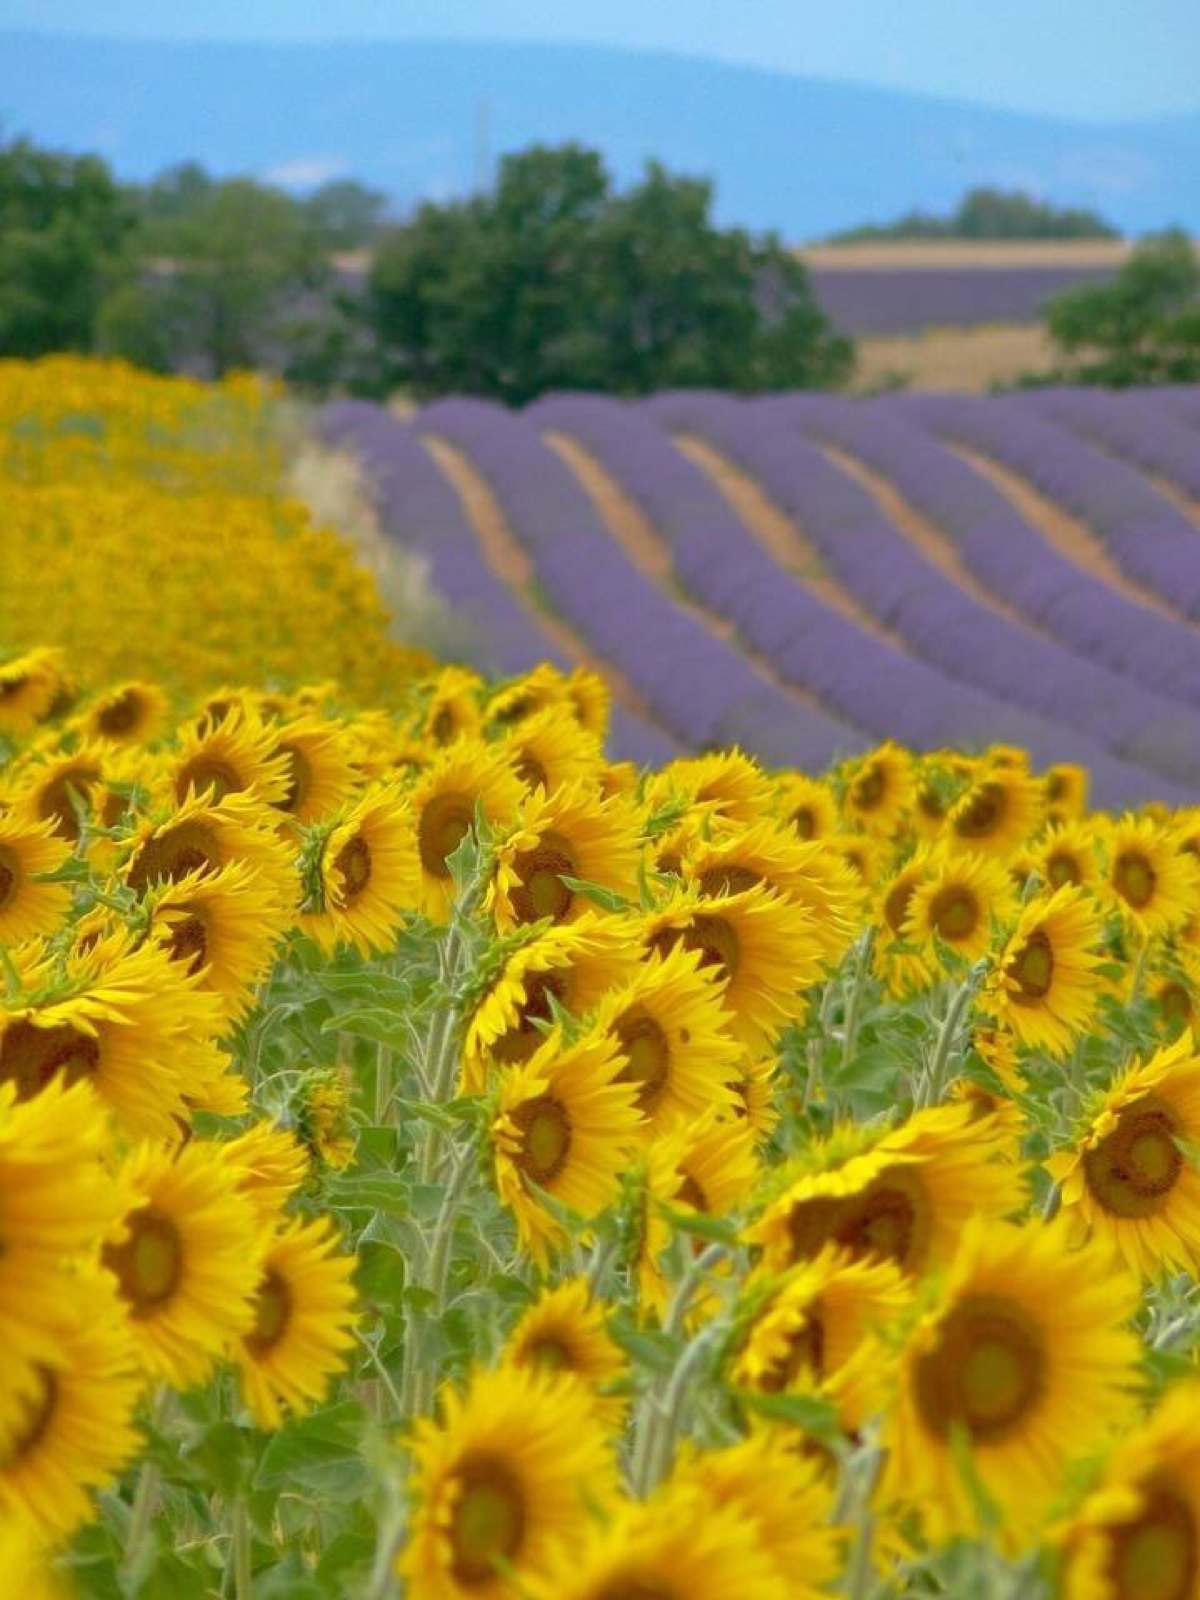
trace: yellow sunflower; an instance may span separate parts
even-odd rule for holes
[[[539,788],[526,800],[519,823],[497,844],[493,874],[485,902],[501,931],[544,919],[561,924],[582,915],[593,903],[564,879],[578,880],[631,899],[637,892],[640,840],[635,813],[623,796],[600,800],[591,786],[575,781],[548,794]]]
[[[999,766],[994,764],[982,768],[968,787],[949,810],[941,837],[949,848],[1005,858],[1026,842],[1038,829],[1044,817],[1044,798],[1042,784],[1021,766]]]
[[[1062,1189],[1063,1212],[1080,1238],[1092,1237],[1121,1256],[1129,1268],[1155,1279],[1171,1268],[1194,1272],[1200,1264],[1200,1176],[1180,1146],[1200,1143],[1200,1060],[1188,1030],[1144,1063],[1130,1065],[1109,1088],[1074,1149],[1054,1155],[1045,1164]]]
[[[928,850],[922,848],[881,885],[877,893],[878,907],[875,917],[879,932],[872,949],[872,966],[892,998],[903,998],[926,989],[933,980],[934,968],[931,957],[915,946],[906,931],[912,899],[924,878],[928,862]]]
[[[133,681],[118,686],[93,700],[83,711],[80,720],[83,732],[87,738],[120,745],[146,745],[158,733],[165,721],[168,709],[168,698],[159,686],[139,681]]]
[[[755,1052],[770,1046],[782,1025],[804,1015],[803,991],[819,980],[823,970],[820,945],[811,912],[761,885],[733,894],[706,897],[684,889],[641,919],[643,946],[663,956],[678,945],[700,953],[701,967],[712,970],[720,984],[734,1037]]]
[[[1067,885],[1079,885],[1095,889],[1100,879],[1100,868],[1096,853],[1096,831],[1093,824],[1083,821],[1063,821],[1049,828],[1031,849],[1031,863],[1045,884],[1054,889]]]
[[[1059,763],[1048,768],[1042,775],[1047,817],[1051,822],[1068,823],[1082,817],[1086,811],[1091,778],[1086,768],[1076,764]]]
[[[340,946],[353,945],[363,957],[393,950],[401,921],[416,910],[421,896],[420,874],[411,813],[404,797],[396,787],[387,787],[365,794],[327,836],[320,857],[321,908],[303,915],[300,926],[330,955]]]
[[[23,735],[50,713],[65,681],[64,654],[58,649],[40,648],[0,663],[0,734]]]
[[[585,667],[575,667],[568,676],[566,683],[568,697],[580,726],[603,742],[608,732],[611,709],[611,693],[605,680],[600,673]]]
[[[539,1189],[583,1216],[594,1215],[618,1195],[622,1171],[637,1142],[640,1119],[633,1086],[616,1081],[620,1063],[613,1038],[592,1032],[566,1047],[556,1027],[527,1062],[507,1069],[500,1081],[497,1114],[492,1126],[496,1186],[502,1201],[513,1213],[522,1241],[538,1261],[544,1261],[551,1243],[560,1238],[561,1226],[538,1201]]]
[[[254,716],[243,713],[239,707],[218,720],[203,722],[199,728],[184,728],[178,738],[177,747],[166,760],[164,778],[176,802],[181,804],[192,796],[218,802],[233,794],[252,794],[269,805],[279,805],[289,793],[292,780],[291,763],[277,748],[275,728]]]
[[[338,1238],[331,1219],[324,1215],[312,1220],[292,1219],[270,1241],[261,1260],[261,1277],[253,1298],[253,1323],[234,1346],[233,1356],[246,1405],[261,1428],[278,1428],[284,1420],[284,1406],[297,1413],[310,1408],[324,1397],[332,1377],[345,1367],[347,1353],[354,1345],[355,1293],[352,1281],[356,1256],[337,1252]]]
[[[971,963],[986,955],[993,942],[993,924],[1010,922],[1016,914],[1016,899],[1009,876],[1002,865],[993,859],[964,852],[934,857],[928,864],[910,898],[904,923],[906,939],[927,949],[932,959],[937,959],[937,940],[950,949],[965,962]]]
[[[1054,1530],[1053,1541],[1061,1556],[1059,1592],[1064,1600],[1193,1600],[1200,1577],[1200,1385],[1189,1379],[1171,1388],[1153,1413],[1115,1446],[1099,1476],[1067,1518]]]
[[[892,742],[886,742],[853,763],[846,771],[843,804],[844,815],[854,824],[870,833],[889,836],[898,831],[911,804],[913,788],[911,757]]]
[[[839,820],[837,800],[830,786],[826,782],[797,773],[787,773],[778,778],[773,810],[783,826],[789,829],[804,842],[823,840],[838,830]]]
[[[504,737],[498,746],[509,764],[529,790],[542,789],[550,792],[566,783],[581,782],[592,787],[596,786],[603,756],[599,741],[581,727],[568,707],[551,706],[522,719]]]
[[[618,1425],[625,1408],[625,1398],[612,1390],[625,1377],[628,1362],[608,1331],[606,1307],[594,1300],[586,1280],[576,1277],[547,1290],[526,1310],[507,1339],[502,1359],[519,1368],[548,1371],[569,1375],[588,1387],[602,1415],[610,1425]]]
[[[193,1141],[176,1153],[145,1144],[133,1151],[119,1175],[125,1205],[102,1250],[102,1262],[115,1281],[141,1366],[148,1375],[184,1388],[203,1381],[234,1339],[253,1328],[256,1293],[261,1274],[263,1235],[254,1207],[238,1187],[240,1172],[217,1143]]]
[[[1107,1269],[1103,1257],[1069,1247],[1065,1231],[1056,1225],[1015,1226],[975,1219],[966,1226],[956,1256],[907,1334],[900,1353],[895,1396],[886,1414],[882,1443],[887,1453],[881,1495],[919,1512],[927,1537],[934,1541],[979,1532],[980,1505],[960,1467],[961,1443],[969,1446],[974,1477],[997,1514],[996,1536],[1008,1550],[1020,1550],[1035,1535],[1060,1484],[1064,1453],[1082,1458],[1127,1420],[1141,1343],[1128,1324],[1138,1306],[1136,1283]]]
[[[265,1229],[271,1232],[278,1224],[284,1208],[309,1175],[309,1158],[305,1147],[292,1131],[263,1120],[223,1143],[224,1157],[234,1175],[235,1188],[249,1200]]]
[[[61,1298],[46,1344],[33,1356],[14,1361],[10,1350],[6,1386],[8,1400],[0,1410],[0,1512],[49,1536],[64,1537],[96,1515],[90,1491],[109,1486],[135,1454],[141,1442],[131,1420],[142,1389],[131,1340],[110,1288],[101,1275],[90,1271],[77,1273]]]
[[[486,705],[487,722],[501,728],[506,728],[547,707],[573,701],[568,679],[551,663],[543,662],[524,676],[496,689]]]
[[[421,872],[421,909],[436,921],[448,918],[455,891],[448,860],[474,826],[479,811],[493,828],[509,825],[521,810],[524,788],[499,751],[474,738],[465,738],[450,746],[420,774],[408,792]]]
[[[606,1431],[585,1386],[555,1373],[507,1366],[490,1373],[476,1373],[465,1395],[445,1391],[440,1421],[418,1420],[412,1444],[414,1508],[408,1538],[397,1563],[413,1594],[424,1600],[499,1600],[512,1594],[509,1571],[527,1588],[545,1574],[564,1541],[577,1540],[591,1510],[604,1511],[616,1497],[615,1465]]]
[[[722,1002],[722,986],[710,968],[703,968],[699,951],[677,947],[661,958],[650,959],[625,985],[612,991],[600,1004],[593,1019],[596,1030],[613,1038],[620,1062],[617,1080],[631,1085],[649,1135],[681,1116],[694,1118],[711,1105],[732,1110],[735,1104],[734,1086],[744,1051],[729,1032],[729,1017]]]
[[[243,860],[260,869],[263,883],[269,883],[279,899],[293,905],[299,897],[299,884],[291,850],[276,831],[276,814],[252,795],[238,794],[214,803],[200,796],[142,818],[123,845],[117,871],[139,895],[156,882],[176,882],[194,872],[214,870],[232,860]]]
[[[102,746],[93,743],[80,746],[68,754],[51,750],[26,766],[19,774],[19,786],[14,796],[14,809],[21,815],[50,825],[57,837],[72,844],[80,838],[80,810],[108,828],[116,826],[125,810],[125,797],[109,788],[108,783],[132,779],[132,767]]]
[[[25,1520],[0,1515],[0,1580],[5,1592],[25,1600],[70,1600],[69,1592],[60,1582],[39,1540]]]
[[[1048,896],[1037,896],[1024,907],[977,1001],[978,1009],[1014,1034],[1019,1043],[1058,1056],[1066,1053],[1079,1031],[1088,1025],[1098,1003],[1101,981],[1095,970],[1100,963],[1101,919],[1095,903],[1083,888],[1066,885]]]
[[[856,834],[847,832],[828,835],[823,842],[826,850],[835,855],[854,872],[864,886],[874,885],[887,872],[891,854],[885,843],[866,834]]]
[[[361,781],[353,759],[350,743],[342,727],[309,715],[289,721],[276,730],[272,754],[285,760],[287,779],[283,793],[274,803],[279,810],[299,824],[308,825],[333,817],[348,805],[356,793]]]
[[[433,745],[444,748],[465,735],[478,735],[482,728],[483,716],[479,697],[484,685],[478,674],[458,666],[444,667],[430,682],[428,701],[422,716],[421,733]]]
[[[1196,1028],[1198,1019],[1196,971],[1185,964],[1178,970],[1171,966],[1163,965],[1149,976],[1148,991],[1159,1013],[1160,1032],[1169,1037],[1175,1037],[1185,1028]]]
[[[1145,817],[1126,816],[1112,826],[1105,841],[1107,861],[1102,888],[1105,900],[1145,937],[1170,932],[1182,926],[1194,913],[1200,893],[1200,864],[1193,855],[1180,847],[1177,835],[1167,826]]]
[[[747,1232],[749,1242],[763,1247],[765,1268],[774,1272],[815,1256],[828,1244],[838,1245],[856,1258],[889,1259],[914,1276],[952,1257],[966,1221],[975,1213],[998,1219],[1019,1209],[1024,1198],[1020,1179],[1006,1160],[1001,1127],[992,1120],[977,1121],[971,1107],[960,1102],[918,1110],[897,1128],[872,1130],[846,1125],[797,1159],[782,1188]]]
[[[26,822],[0,811],[0,944],[14,944],[23,940],[53,933],[63,921],[71,896],[67,884],[39,881],[39,875],[57,872],[70,854],[69,846],[56,837],[52,824]]]

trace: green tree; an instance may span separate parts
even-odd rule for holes
[[[923,210],[912,210],[888,224],[868,224],[833,235],[832,243],[855,243],[875,241],[949,239],[995,240],[1111,239],[1119,237],[1118,231],[1092,210],[1057,206],[1037,199],[1021,191],[1006,191],[980,186],[967,192],[949,216],[939,216]]]
[[[1081,287],[1050,299],[1043,315],[1047,331],[1064,358],[1063,366],[1051,375],[1052,380],[1111,386],[1200,381],[1200,261],[1187,235],[1172,229],[1139,244],[1112,282]]]
[[[742,390],[833,383],[845,377],[853,361],[850,344],[834,336],[814,300],[804,268],[773,237],[755,240],[741,230],[719,230],[711,220],[711,185],[649,166],[641,183],[623,195],[614,194],[601,157],[593,151],[571,144],[558,148],[536,147],[502,161],[494,193],[447,205],[424,205],[407,224],[387,233],[374,259],[368,285],[368,315],[382,359],[381,380],[423,396],[454,391],[482,394],[519,405],[552,388],[587,388],[631,395],[662,387],[708,385]]]

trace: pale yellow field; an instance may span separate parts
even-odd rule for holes
[[[1044,370],[1052,364],[1052,349],[1041,328],[1033,323],[962,328],[929,329],[919,334],[862,337],[857,341],[858,363],[854,383],[856,391],[873,391],[903,378],[912,389],[983,392],[996,383],[1008,383],[1027,372]]]

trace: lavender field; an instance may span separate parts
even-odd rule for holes
[[[359,458],[386,533],[427,560],[433,585],[466,623],[473,665],[518,674],[543,659],[600,663],[614,684],[614,751],[637,761],[736,743],[769,762],[815,769],[888,736],[921,750],[1004,741],[1025,746],[1039,764],[1074,759],[1091,767],[1097,804],[1200,803],[1200,393],[1184,390],[1108,393],[1048,390],[995,397],[897,395],[867,401],[798,393],[747,400],[693,390],[626,404],[591,395],[555,395],[518,414],[471,399],[440,401],[403,420],[360,401],[331,404],[318,419],[325,440]]]

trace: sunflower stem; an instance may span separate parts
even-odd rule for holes
[[[852,1481],[848,1488],[849,1515],[844,1519],[854,1531],[845,1573],[843,1591],[848,1600],[868,1600],[875,1588],[872,1557],[875,1529],[875,1519],[871,1504],[883,1465],[883,1452],[876,1446],[855,1463]]]
[[[388,1046],[381,1042],[377,1046],[375,1097],[375,1123],[382,1126],[388,1121],[392,1094],[392,1055]]]
[[[661,1405],[655,1404],[649,1413],[641,1462],[635,1461],[635,1491],[644,1498],[667,1476],[671,1466],[684,1407],[693,1381],[701,1365],[725,1331],[723,1322],[708,1323],[684,1349],[671,1375]]]
[[[153,1519],[161,1478],[159,1468],[154,1461],[147,1459],[141,1465],[132,1504],[131,1517],[122,1562],[123,1569],[127,1572],[134,1572],[139,1565]]]
[[[917,1104],[922,1107],[936,1105],[940,1099],[945,1085],[946,1068],[959,1034],[964,1013],[977,988],[980,972],[973,968],[966,980],[959,986],[952,999],[940,1029],[930,1066],[916,1097]]]
[[[861,1002],[869,969],[874,940],[874,926],[867,928],[859,943],[854,976],[847,998],[843,1034],[842,1067],[844,1072],[850,1068],[856,1048]]]
[[[253,1571],[250,1522],[245,1499],[239,1495],[233,1501],[230,1507],[231,1564],[234,1600],[252,1600]]]

